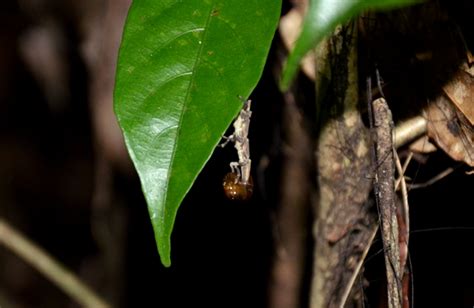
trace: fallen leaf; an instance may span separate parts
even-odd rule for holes
[[[412,142],[409,146],[410,151],[425,154],[431,153],[436,151],[438,149],[437,148],[434,144],[430,142],[428,136],[425,135],[421,137]]]
[[[474,78],[464,70],[460,69],[455,75],[450,82],[443,87],[443,90],[450,100],[454,104],[470,123],[472,127],[474,124]]]
[[[434,140],[436,144],[455,160],[464,162],[474,168],[474,129],[462,112],[461,113],[445,95],[440,95],[437,100],[432,102],[429,107],[425,110],[425,115],[428,122],[427,129],[428,136]]]

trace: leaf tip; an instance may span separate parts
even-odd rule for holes
[[[169,268],[171,265],[171,258],[169,242],[164,244],[158,241],[158,236],[156,242],[158,250],[158,253],[160,257],[161,263],[162,263],[164,267]]]
[[[169,268],[171,265],[171,261],[169,255],[167,256],[161,256],[160,254],[161,263],[162,263],[164,267]]]
[[[167,268],[171,266],[171,231],[168,229],[166,229],[164,224],[159,222],[161,221],[155,216],[151,215],[151,222],[152,222],[155,239],[156,246],[162,265]]]

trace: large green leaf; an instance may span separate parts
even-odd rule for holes
[[[300,61],[308,51],[314,47],[339,24],[346,22],[355,16],[368,9],[390,9],[419,2],[421,0],[311,0],[308,12],[304,20],[302,30],[293,50],[288,58],[283,71],[280,87],[283,90],[287,90],[297,71]]]
[[[170,266],[170,238],[179,205],[226,130],[243,105],[238,96],[248,97],[260,78],[280,14],[280,0],[135,0],[130,8],[120,51],[115,90],[115,111],[124,135],[128,150],[138,172],[146,199],[162,264]]]

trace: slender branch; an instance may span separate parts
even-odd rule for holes
[[[403,178],[404,181],[406,186],[406,183],[404,175],[410,162],[413,157],[413,152],[410,151],[404,163],[404,164],[399,172],[400,175],[398,179],[396,180],[395,185],[395,191],[398,191],[399,186]],[[393,153],[396,154],[398,157],[398,154],[397,153]],[[398,170],[398,165],[397,168]]]
[[[374,225],[372,229],[373,229],[371,234],[362,253],[354,271],[348,283],[345,288],[345,289],[341,298],[341,302],[340,307],[345,307],[345,305],[350,294],[353,286],[360,272],[369,251],[372,245],[374,239],[379,229],[379,225]]]
[[[406,275],[406,264],[408,257],[409,234],[410,232],[409,207],[408,198],[408,193],[404,175],[405,170],[407,165],[408,165],[407,161],[411,159],[410,155],[404,165],[406,166],[402,166],[396,150],[397,149],[393,148],[393,152],[395,160],[395,165],[400,178],[402,201],[403,206],[400,217],[399,222],[399,240],[400,262],[400,270],[402,282],[402,307],[406,308],[410,307],[409,304],[409,275]],[[395,190],[398,188],[395,186]]]
[[[2,218],[0,218],[0,244],[2,244],[16,254],[22,259],[44,275],[75,300],[82,305],[86,307],[103,308],[110,306],[82,282],[69,270],[55,260],[45,251],[32,242],[11,226]]]
[[[394,147],[398,149],[400,147],[406,144],[425,134],[427,130],[427,121],[424,117],[420,116],[415,117],[400,123],[395,127],[394,134]]]
[[[387,103],[384,98],[379,98],[372,103],[375,137],[375,153],[377,169],[374,185],[376,199],[381,219],[381,226],[382,236],[385,254],[385,261],[387,277],[388,303],[388,308],[400,308],[402,301],[400,279],[401,275],[400,266],[400,255],[398,243],[398,226],[396,214],[394,182],[394,160],[392,150],[393,146],[392,131],[393,126],[391,113]]]
[[[410,187],[410,190],[414,189],[425,188],[437,182],[450,174],[456,169],[452,167],[449,167],[429,180],[425,182],[421,183],[414,184],[410,184],[409,189]]]
[[[406,230],[405,230],[407,238],[407,242],[405,243],[408,247],[409,224],[410,226],[409,213],[408,192],[406,182],[404,177],[404,173],[406,168],[402,167],[397,153],[395,149],[393,151],[395,159],[395,165],[398,173],[400,177],[401,189],[403,209],[403,213],[406,226]],[[405,263],[406,262],[401,262],[401,270],[403,270]],[[397,190],[397,184],[394,189]]]

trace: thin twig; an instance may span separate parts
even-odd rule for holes
[[[384,98],[379,98],[373,102],[373,112],[375,140],[375,153],[377,169],[374,184],[374,189],[377,203],[381,219],[381,224],[382,236],[385,253],[385,259],[387,279],[388,303],[388,308],[400,308],[402,303],[400,279],[401,275],[400,266],[400,256],[398,243],[399,239],[398,224],[396,215],[394,181],[394,164],[392,151],[393,147],[393,137],[392,132],[393,126],[391,113]]]
[[[427,130],[427,121],[424,117],[420,116],[416,116],[416,117],[409,119],[398,124],[397,125],[394,130],[394,147],[398,148],[408,143],[425,134]]]
[[[66,293],[83,306],[86,307],[103,308],[110,306],[82,282],[69,270],[55,260],[45,251],[32,242],[14,228],[7,223],[4,219],[0,218],[0,243],[18,255],[22,259],[44,275],[53,282]]]
[[[395,164],[398,174],[399,172],[401,186],[402,202],[403,206],[404,218],[406,226],[406,232],[407,240],[406,245],[408,246],[409,224],[409,212],[408,193],[406,183],[404,176],[404,172],[405,172],[404,168],[402,167],[397,153],[395,149],[394,150]],[[401,267],[402,272],[404,267],[404,262],[402,262]],[[395,186],[395,191],[397,188],[397,186]],[[407,160],[409,159],[408,157]]]
[[[362,267],[364,263],[366,257],[371,247],[378,230],[378,225],[374,225],[372,232],[365,247],[353,273],[345,289],[341,298],[341,303],[339,307],[343,308],[344,307],[349,296],[356,279],[359,274]]]
[[[404,171],[399,159],[398,154],[395,148],[393,148],[396,169],[400,177],[402,199],[403,211],[402,215],[404,221],[400,222],[399,227],[399,240],[400,262],[400,270],[402,282],[402,306],[405,308],[409,308],[409,277],[405,275],[405,271],[408,254],[409,237],[410,227],[409,210],[408,195],[406,183],[404,175]],[[407,161],[412,158],[409,156],[405,162],[404,167],[408,165]]]
[[[449,167],[440,173],[424,183],[410,184],[410,190],[415,189],[424,188],[429,186],[435,183],[452,173],[455,169],[456,168]]]
[[[404,175],[410,162],[413,157],[413,152],[410,151],[406,159],[405,160],[401,170],[401,173],[398,179],[396,180],[395,185],[395,191],[397,191],[402,179],[406,182]],[[400,170],[397,171],[400,172]],[[397,156],[398,158],[398,153]]]

